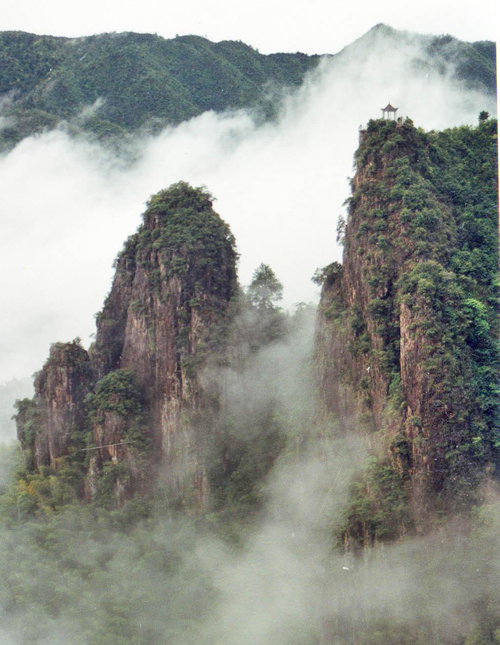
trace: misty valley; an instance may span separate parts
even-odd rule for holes
[[[143,34],[110,34],[74,40],[1,31],[0,173],[8,179],[1,203],[8,208],[18,198],[16,177],[29,178],[32,159],[51,198],[46,208],[41,187],[38,207],[47,219],[45,268],[39,264],[43,290],[26,259],[27,280],[39,291],[25,320],[39,332],[23,347],[17,340],[18,318],[4,324],[7,383],[0,390],[0,642],[6,645],[489,645],[500,644],[500,492],[498,194],[495,45],[421,36],[379,25],[335,56],[263,55],[239,42],[214,43],[192,35],[169,40]],[[79,323],[87,336],[87,288],[96,290],[93,271],[106,292],[91,341],[51,342],[47,358],[45,334]],[[381,111],[381,87],[370,79],[381,60],[380,84],[406,100],[409,117]],[[102,268],[105,246],[124,232],[109,286]],[[33,380],[22,378],[43,349]],[[6,285],[6,296],[25,302],[30,292],[16,294]],[[354,153],[354,169],[347,185],[338,179],[347,173]],[[30,250],[30,226],[19,233]],[[84,276],[79,290],[72,263]],[[18,208],[33,211],[29,196]],[[366,116],[366,100],[376,105]]]

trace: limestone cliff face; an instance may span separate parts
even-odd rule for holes
[[[434,161],[437,154],[433,137],[417,130],[409,120],[396,122],[372,121],[361,135],[345,233],[343,265],[333,264],[325,269],[317,332],[319,378],[326,409],[336,415],[346,431],[355,426],[364,427],[373,450],[385,453],[408,494],[410,512],[405,522],[423,530],[436,513],[454,507],[472,505],[477,498],[480,484],[494,457],[492,428],[484,413],[476,385],[478,369],[470,336],[471,321],[467,313],[466,297],[485,291],[461,277],[455,260],[460,249],[460,209],[442,188]],[[480,439],[476,432],[481,426],[484,431]]]
[[[84,423],[84,400],[90,389],[92,381],[92,370],[87,352],[76,342],[64,344],[59,342],[51,347],[49,358],[41,371],[35,377],[35,395],[32,402],[25,401],[25,405],[20,408],[18,418],[18,436],[24,448],[29,447],[30,460],[35,468],[57,464],[61,457],[67,456],[75,445],[71,433]]]
[[[111,292],[98,319],[96,342],[92,354],[98,373],[105,374],[108,369],[124,369],[133,373],[138,386],[146,398],[153,443],[167,475],[182,497],[194,486],[195,504],[203,506],[207,501],[207,480],[199,449],[203,443],[196,431],[209,432],[214,402],[205,397],[199,374],[205,358],[210,354],[210,343],[216,344],[227,316],[229,304],[236,292],[236,284],[234,240],[227,227],[213,211],[210,198],[200,191],[188,190],[185,185],[179,185],[153,197],[144,216],[144,224],[138,234],[129,240],[118,261],[116,275]],[[207,424],[199,429],[193,418],[203,408]],[[105,423],[101,430],[104,442],[110,437]]]
[[[143,225],[127,242],[116,263],[116,273],[111,291],[97,320],[97,336],[89,354],[78,346],[78,371],[66,365],[67,346],[54,345],[49,362],[37,380],[37,419],[33,424],[34,468],[44,464],[54,466],[59,456],[68,454],[69,438],[75,428],[86,435],[87,447],[79,449],[87,454],[84,493],[87,498],[96,498],[103,475],[111,481],[119,502],[137,491],[148,487],[157,476],[165,477],[172,493],[192,511],[208,505],[208,487],[204,455],[205,435],[213,431],[218,403],[216,387],[200,375],[215,350],[223,350],[230,303],[237,290],[234,240],[227,226],[213,210],[211,197],[202,190],[180,183],[152,197],[145,212]],[[20,409],[18,417],[19,437],[25,448],[32,450],[26,435]]]

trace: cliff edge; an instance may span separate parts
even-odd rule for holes
[[[325,268],[319,277],[323,283],[317,331],[319,381],[326,411],[336,415],[345,432],[362,426],[373,454],[369,467],[354,487],[344,533],[345,542],[367,545],[379,539],[395,537],[411,530],[426,531],[444,515],[465,511],[478,502],[499,470],[498,365],[498,302],[496,229],[498,211],[496,146],[497,138],[496,122],[483,113],[478,128],[462,127],[440,133],[418,130],[409,119],[396,121],[374,120],[360,134],[360,144],[355,156],[356,169],[345,228],[343,265],[335,263]]]
[[[48,468],[77,486],[80,496],[90,501],[107,495],[109,503],[121,503],[138,491],[148,490],[160,472],[166,479],[173,497],[189,509],[204,508],[208,501],[208,487],[204,451],[218,407],[217,385],[203,380],[201,373],[210,360],[224,354],[226,324],[231,301],[237,292],[235,242],[230,230],[213,209],[211,196],[202,189],[195,189],[182,182],[150,198],[139,231],[128,239],[117,259],[115,279],[102,311],[98,314],[96,340],[88,353],[77,341],[52,345],[49,359],[35,380],[35,398],[18,402],[18,435],[30,468],[37,470]]]

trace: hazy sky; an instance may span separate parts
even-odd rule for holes
[[[421,0],[412,3],[401,0],[389,0],[346,2],[323,0],[296,1],[282,0],[258,0],[233,2],[235,0],[186,0],[165,3],[154,0],[87,0],[83,3],[68,2],[64,0],[3,0],[0,4],[0,30],[20,30],[62,36],[81,36],[110,31],[131,31],[157,33],[165,37],[192,33],[205,36],[212,40],[241,40],[257,48],[264,53],[280,51],[303,51],[307,53],[335,53],[378,23],[385,23],[399,29],[436,34],[449,33],[463,40],[496,40],[499,13],[497,0],[483,0],[479,3],[473,3],[469,0]]]

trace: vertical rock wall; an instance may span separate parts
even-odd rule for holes
[[[30,406],[21,407],[17,420],[18,424],[18,436],[24,448],[29,450],[31,462],[34,468],[51,465],[56,467],[61,457],[67,457],[75,446],[73,433],[84,424],[84,402],[92,383],[92,370],[88,354],[77,341],[70,343],[56,343],[51,348],[49,358],[35,379],[35,396]]]
[[[317,337],[319,378],[326,410],[336,415],[345,427],[363,428],[376,454],[385,454],[406,485],[416,525],[423,529],[439,513],[453,506],[471,507],[480,493],[480,485],[494,452],[494,438],[480,404],[476,383],[480,367],[474,361],[474,349],[467,334],[471,324],[466,315],[466,297],[473,294],[473,282],[455,271],[460,240],[457,225],[461,215],[458,204],[454,211],[455,194],[446,195],[441,178],[449,159],[439,158],[439,166],[434,165],[438,156],[433,137],[415,128],[409,120],[396,122],[370,121],[356,154],[356,174],[353,180],[345,238],[343,266],[334,263],[323,270],[323,288],[318,317]],[[474,439],[478,427],[484,427],[484,452],[475,450]],[[476,287],[478,295],[484,294],[484,287]],[[471,172],[469,187],[475,183]]]
[[[152,197],[145,212],[143,225],[127,242],[118,258],[112,289],[97,320],[97,336],[89,357],[83,348],[79,350],[88,369],[83,378],[66,365],[62,345],[53,346],[48,364],[37,381],[37,399],[44,400],[39,410],[44,423],[38,424],[34,433],[34,466],[51,465],[62,454],[68,454],[67,439],[72,426],[90,427],[87,497],[95,496],[100,475],[116,466],[115,486],[118,498],[123,499],[150,484],[156,476],[164,477],[172,493],[180,503],[193,510],[206,508],[209,495],[204,457],[205,434],[212,431],[217,410],[217,396],[205,396],[199,374],[217,353],[224,350],[224,331],[228,323],[228,307],[237,290],[234,241],[228,227],[212,209],[212,199],[205,191],[180,183]],[[27,448],[28,443],[19,418],[19,437]],[[127,475],[118,465],[127,465]]]

